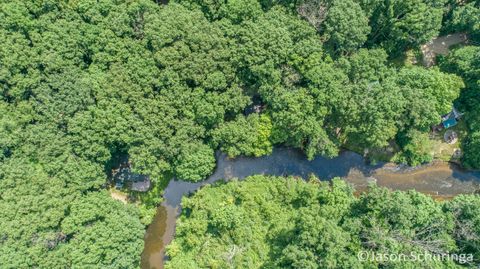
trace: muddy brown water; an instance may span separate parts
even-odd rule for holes
[[[382,163],[375,165],[369,165],[361,155],[347,151],[342,152],[338,157],[331,159],[318,157],[309,162],[299,150],[285,148],[276,148],[271,155],[257,158],[247,157],[239,157],[231,160],[225,154],[217,153],[217,166],[214,173],[204,181],[197,183],[192,183],[179,180],[172,180],[165,190],[164,196],[165,200],[159,207],[154,219],[147,229],[145,236],[145,245],[141,260],[141,269],[162,269],[165,258],[165,247],[173,238],[175,231],[175,222],[180,212],[181,198],[193,192],[203,186],[222,179],[229,180],[233,178],[242,179],[251,175],[260,174],[281,176],[289,175],[307,178],[311,173],[325,181],[336,177],[340,177],[354,185],[357,190],[362,191],[367,189],[368,185],[372,183],[395,190],[409,190],[413,189],[433,196],[440,199],[450,198],[458,194],[473,193],[480,190],[480,172],[472,172],[464,171],[452,164],[444,163],[436,163],[416,168],[411,168]]]

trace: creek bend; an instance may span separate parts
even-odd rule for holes
[[[158,207],[156,216],[147,229],[145,236],[145,245],[141,260],[141,269],[147,269],[154,268],[159,269],[163,268],[165,253],[165,247],[173,238],[175,231],[175,222],[180,212],[180,205],[182,197],[192,193],[203,186],[223,179],[228,180],[235,178],[242,179],[251,175],[260,174],[280,176],[299,176],[306,179],[312,173],[322,180],[329,180],[335,177],[340,177],[353,185],[357,191],[364,191],[372,181],[380,186],[395,190],[409,190],[414,189],[441,199],[449,198],[459,194],[473,193],[480,190],[480,172],[465,171],[453,164],[438,162],[414,168],[403,167],[387,163],[381,163],[374,165],[367,164],[363,156],[350,151],[342,151],[337,158],[330,159],[318,157],[311,161],[307,160],[299,150],[287,148],[275,148],[270,155],[256,158],[240,156],[232,160],[223,153],[217,152],[217,165],[214,173],[204,181],[195,183],[176,180],[171,180],[164,192],[164,202]]]

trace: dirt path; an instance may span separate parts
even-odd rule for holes
[[[435,65],[435,58],[437,54],[443,55],[447,55],[449,51],[449,47],[458,44],[465,43],[467,40],[467,35],[464,33],[454,33],[444,36],[438,37],[425,44],[421,46],[421,48],[423,55],[423,62],[424,66],[429,67]]]

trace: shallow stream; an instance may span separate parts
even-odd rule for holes
[[[159,269],[163,268],[165,246],[173,239],[176,219],[180,212],[181,198],[198,189],[202,186],[223,179],[228,180],[234,178],[242,179],[251,175],[260,174],[282,176],[286,175],[299,176],[305,178],[312,174],[323,180],[328,180],[338,176],[354,185],[357,191],[365,190],[370,182],[374,182],[378,185],[395,190],[408,190],[413,189],[433,196],[440,199],[447,199],[456,195],[466,193],[473,193],[480,190],[480,172],[472,172],[464,171],[452,164],[444,163],[435,163],[412,169],[391,164],[382,163],[375,165],[369,165],[361,155],[348,151],[342,152],[338,157],[331,159],[318,157],[311,161],[307,161],[304,154],[297,150],[286,148],[276,148],[271,155],[257,158],[251,157],[240,157],[232,159],[221,153],[217,153],[217,166],[213,174],[204,181],[197,183],[173,180],[169,184],[165,190],[164,201],[159,207],[154,220],[147,230],[145,237],[145,247],[142,254],[141,267],[145,269],[155,268]]]

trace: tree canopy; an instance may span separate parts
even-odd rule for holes
[[[124,205],[110,198],[105,188],[113,183],[110,176],[114,159],[127,154],[134,172],[150,176],[154,187],[149,197],[160,195],[171,178],[195,182],[206,179],[215,169],[215,151],[222,150],[232,157],[242,155],[259,156],[271,153],[274,146],[283,145],[301,149],[309,160],[319,156],[334,157],[345,147],[361,152],[397,144],[400,161],[413,165],[430,161],[428,131],[455,102],[464,113],[468,126],[468,137],[464,140],[462,164],[470,168],[480,168],[480,98],[478,37],[479,33],[479,1],[415,0],[301,0],[225,0],[176,0],[164,5],[151,0],[47,1],[0,0],[0,210],[0,265],[13,268],[103,267],[138,268],[144,227],[140,222],[142,205]],[[300,210],[304,216],[286,212],[303,203],[300,195],[284,193],[301,200],[290,203],[275,195],[269,217],[276,226],[276,218],[298,224],[299,230],[277,226],[275,233],[290,243],[280,245],[292,251],[281,259],[266,261],[268,253],[280,254],[266,236],[250,249],[229,244],[228,254],[245,251],[242,262],[256,266],[265,262],[272,266],[314,266],[312,260],[325,256],[322,266],[348,266],[352,264],[352,249],[360,249],[359,240],[348,243],[348,238],[358,236],[359,231],[345,230],[346,225],[310,212],[321,209],[320,204]],[[434,68],[398,64],[398,56],[436,36],[440,32],[466,31],[471,44],[455,49]],[[235,229],[246,215],[234,203],[213,214],[211,226],[224,231]],[[416,210],[416,196],[435,217],[441,211],[429,199],[417,194],[393,194]],[[355,204],[362,200],[354,198],[340,185],[333,196]],[[477,203],[462,197],[466,201],[451,206],[452,210],[469,210]],[[314,236],[331,227],[335,236],[322,243]],[[459,245],[463,234],[447,247],[463,247],[472,253],[477,245]],[[318,191],[289,180],[308,194]],[[200,263],[207,266],[214,254],[213,249]],[[188,256],[181,265],[194,266],[193,256]],[[394,201],[390,194],[377,190],[382,199]],[[451,230],[438,230],[436,236],[451,236]],[[388,235],[389,223],[381,223],[379,227]],[[294,240],[289,236],[293,233],[306,235]],[[329,240],[338,241],[338,248],[331,248]],[[333,252],[342,256],[336,261],[332,259]],[[408,247],[398,242],[398,251]],[[197,254],[189,250],[179,256]],[[177,246],[183,248],[182,239],[177,239]],[[322,187],[319,192],[331,193]]]
[[[461,252],[478,258],[478,240],[464,240],[468,237],[478,239],[480,231],[474,227],[479,220],[476,207],[480,202],[478,195],[465,195],[448,202],[437,202],[429,197],[414,191],[404,192],[394,192],[374,186],[366,193],[359,197],[353,196],[353,191],[343,180],[335,179],[330,183],[321,182],[313,178],[306,182],[300,179],[254,176],[242,181],[236,181],[203,188],[192,197],[182,199],[184,210],[177,224],[176,239],[167,247],[170,258],[165,268],[365,268],[382,268],[402,266],[406,267],[457,268],[460,264],[452,260],[398,261],[361,260],[357,257],[359,252],[373,253],[378,251],[399,254],[403,253],[432,254]]]
[[[468,167],[478,169],[480,168],[480,160],[478,156],[480,156],[480,143],[479,139],[480,127],[480,46],[467,46],[455,49],[447,56],[441,59],[440,67],[449,72],[456,73],[464,79],[466,86],[461,95],[458,101],[461,109],[465,112],[465,116],[469,130],[468,136],[463,145],[464,154],[463,157],[463,164]]]

